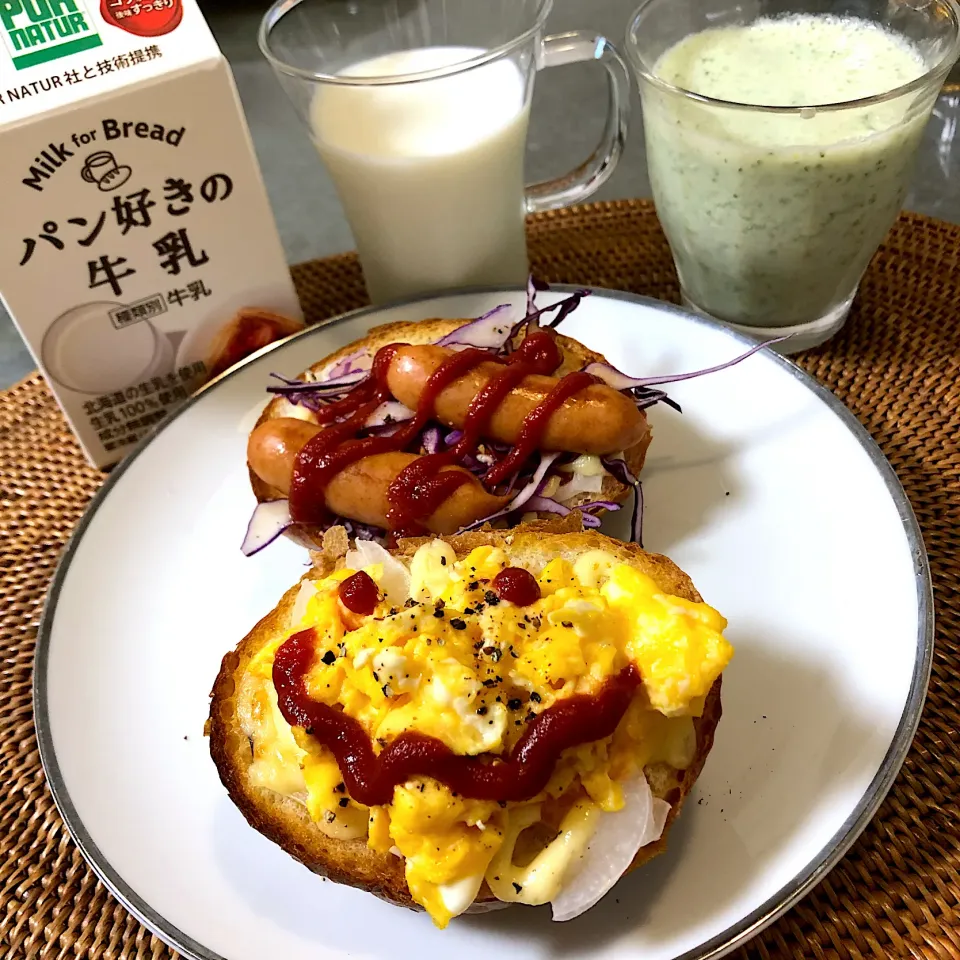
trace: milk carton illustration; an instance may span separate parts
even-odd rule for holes
[[[0,293],[91,461],[100,468],[113,464],[196,389],[254,351],[303,327],[299,308],[229,68],[193,0],[100,0],[99,7],[83,0],[0,0],[0,180],[4,212],[0,243]]]

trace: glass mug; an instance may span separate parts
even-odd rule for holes
[[[903,206],[918,145],[943,81],[958,55],[958,6],[949,0],[647,0],[634,14],[627,32],[627,53],[639,81],[650,179],[657,211],[673,253],[685,305],[762,339],[790,335],[777,349],[791,353],[823,342],[843,326],[864,270]],[[912,42],[922,59],[921,75],[869,97],[841,102],[780,106],[717,99],[686,90],[662,78],[663,56],[677,43],[708,28],[750,24],[757,19],[797,14],[828,14],[865,20]],[[772,90],[779,79],[775,68],[762,83]],[[802,36],[794,39],[798,51],[815,40]],[[816,74],[829,91],[830,75]]]
[[[259,45],[304,121],[331,176],[356,241],[370,297],[375,302],[468,285],[524,285],[528,270],[524,224],[526,212],[552,209],[585,199],[609,177],[621,155],[627,132],[630,80],[625,62],[607,39],[585,30],[544,37],[544,25],[553,0],[278,0],[265,15],[259,33]],[[595,59],[607,69],[608,111],[601,141],[591,155],[568,176],[524,187],[523,166],[530,105],[536,72],[541,68]]]

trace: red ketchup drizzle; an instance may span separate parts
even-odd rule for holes
[[[551,416],[565,401],[592,384],[600,382],[598,378],[590,374],[582,372],[574,372],[562,378],[554,389],[525,417],[516,443],[508,455],[488,471],[484,478],[485,483],[492,486],[504,480],[517,470],[536,448],[540,439],[547,427]]]
[[[491,586],[494,591],[501,599],[519,606],[526,606],[534,603],[542,597],[539,584],[532,574],[523,568],[507,567],[499,572],[492,580]]]
[[[505,397],[528,375],[553,373],[563,360],[553,335],[540,330],[527,336],[517,350],[502,358],[475,347],[453,353],[429,377],[421,394],[415,416],[390,436],[357,438],[371,412],[391,397],[386,376],[399,344],[384,346],[375,356],[370,377],[351,390],[344,398],[321,407],[318,417],[320,424],[330,424],[307,442],[296,458],[289,497],[291,517],[301,523],[322,523],[330,517],[325,504],[325,489],[337,473],[363,457],[407,449],[434,415],[436,400],[445,388],[484,362],[494,362],[504,367],[481,388],[468,406],[461,441],[444,453],[421,456],[402,470],[387,490],[389,528],[399,535],[412,535],[424,532],[423,524],[460,486],[477,481],[465,468],[452,469],[462,457],[475,452],[485,430]],[[598,380],[586,373],[572,373],[561,379],[556,386],[524,419],[515,448],[483,477],[484,486],[492,488],[515,472],[537,447],[553,413],[574,394]],[[340,417],[348,417],[341,423],[331,423]]]
[[[475,396],[468,407],[461,440],[445,453],[425,456],[411,463],[395,479],[386,493],[392,508],[387,516],[392,530],[402,535],[414,535],[424,531],[419,521],[430,517],[457,488],[472,481],[472,475],[463,470],[443,470],[444,467],[455,465],[460,458],[476,449],[482,434],[503,398],[528,374],[554,370],[562,361],[562,355],[552,336],[539,332],[525,339],[518,350],[504,358],[498,358],[479,348],[468,348],[455,354],[441,364],[428,380],[420,397],[416,416],[417,432],[433,416],[437,398],[447,386],[483,362],[492,361],[504,364],[504,370],[492,376]]]
[[[402,470],[388,488],[387,499],[390,504],[387,518],[390,528],[399,534],[415,534],[422,531],[420,520],[428,518],[459,487],[473,480],[472,475],[463,470],[442,470],[458,460],[457,447],[445,453],[428,455],[414,461]],[[409,433],[411,438],[417,435],[434,414],[436,399],[444,388],[482,363],[491,359],[489,352],[476,348],[467,348],[451,355],[429,377],[420,396],[416,413],[412,422],[395,436]]]
[[[391,396],[385,384],[387,370],[397,346],[391,345],[380,349],[375,357],[370,378],[361,383],[340,400],[323,406],[318,415],[321,424],[328,423],[339,416],[348,415],[349,419],[321,430],[305,444],[297,456],[292,474],[289,501],[291,516],[298,523],[322,523],[330,516],[325,503],[325,488],[335,475],[350,464],[366,456],[402,449],[395,444],[394,437],[371,437],[361,440],[356,436],[372,412]]]
[[[374,611],[379,601],[379,590],[374,580],[365,571],[359,571],[341,582],[338,589],[338,596],[343,605],[353,612],[360,615],[369,615]]]
[[[509,755],[505,757],[456,755],[437,738],[414,732],[403,732],[376,755],[371,740],[359,723],[341,710],[313,700],[306,692],[305,679],[316,658],[316,633],[312,627],[293,635],[278,648],[273,665],[273,680],[281,713],[291,726],[300,726],[334,754],[351,798],[365,805],[383,805],[392,802],[394,787],[416,776],[429,776],[469,799],[511,802],[527,801],[544,789],[563,750],[610,736],[619,724],[641,679],[634,664],[607,680],[598,694],[573,696],[554,704],[531,721]]]

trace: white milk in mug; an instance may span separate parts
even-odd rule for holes
[[[481,284],[502,285],[525,284],[528,271],[524,226],[525,220],[523,167],[529,112],[523,76],[511,60],[498,60],[471,70],[413,83],[374,86],[322,85],[311,105],[311,123],[314,141],[334,181],[358,247],[369,294],[376,303],[428,290]],[[421,72],[459,63],[483,52],[476,48],[434,47],[397,52],[365,61],[341,72],[344,77],[380,77]]]
[[[229,68],[193,0],[100,0],[100,8],[83,0],[0,0],[0,166],[3,195],[3,228],[0,232],[0,293],[88,455],[96,467],[110,466],[200,385],[255,350],[302,327],[301,314]]]

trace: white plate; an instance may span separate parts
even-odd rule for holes
[[[518,293],[476,292],[357,313],[297,335],[209,386],[112,474],[80,525],[57,571],[41,628],[35,672],[36,719],[43,762],[60,812],[93,868],[134,915],[185,956],[237,960],[324,960],[349,956],[398,960],[434,955],[509,960],[565,956],[669,958],[719,956],[770,922],[818,881],[852,843],[887,791],[914,734],[925,692],[932,650],[932,604],[926,560],[915,519],[892,470],[863,429],[835,398],[788,362],[767,350],[724,372],[671,386],[685,413],[653,409],[655,439],[644,472],[647,548],[668,554],[690,573],[702,594],[728,617],[736,655],[723,681],[724,712],[712,755],[673,833],[668,853],[619,884],[599,906],[575,922],[552,924],[548,908],[520,908],[457,921],[443,934],[425,917],[316,877],[246,825],[220,784],[201,732],[220,660],[303,572],[305,554],[284,539],[250,560],[238,550],[252,503],[244,463],[245,438],[263,404],[269,371],[291,375],[378,323],[435,316],[473,316]],[[743,352],[745,339],[655,300],[596,291],[561,328],[636,375],[705,368]]]

